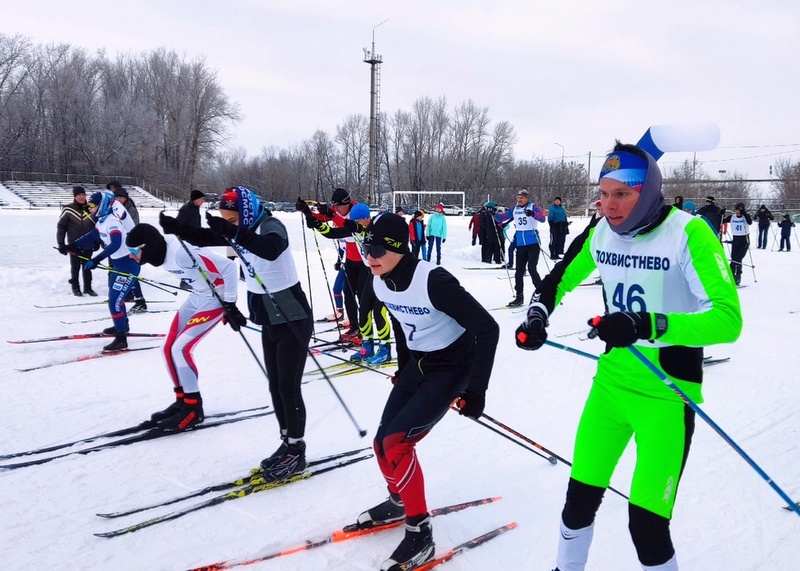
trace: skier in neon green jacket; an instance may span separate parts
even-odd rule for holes
[[[527,350],[539,349],[546,339],[548,319],[565,294],[575,288],[596,269],[601,273],[607,312],[600,320],[588,320],[606,345],[578,427],[572,470],[562,517],[557,562],[557,571],[583,571],[588,557],[595,517],[616,465],[631,438],[635,437],[637,459],[630,490],[629,528],[642,568],[649,571],[676,571],[678,567],[669,527],[679,482],[686,462],[694,428],[695,412],[624,347],[633,344],[696,402],[701,402],[703,346],[736,341],[742,329],[742,318],[736,287],[719,240],[704,221],[666,205],[661,188],[662,177],[654,158],[636,146],[617,144],[602,168],[599,185],[604,217],[592,221],[534,294],[526,319],[517,330],[517,346]]]

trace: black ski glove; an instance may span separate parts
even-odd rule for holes
[[[340,259],[335,262],[333,267],[335,271],[339,272],[342,268],[342,262]]]
[[[180,233],[184,226],[184,224],[173,217],[166,215],[163,211],[159,215],[159,223],[164,231],[165,234],[172,234],[180,236]]]
[[[306,223],[307,227],[313,230],[315,229],[317,230],[321,229],[324,223],[318,220],[312,215],[306,215]]]
[[[527,350],[536,350],[540,348],[547,339],[548,312],[546,307],[539,302],[535,302],[529,307],[526,320],[516,329],[516,343],[519,348]]]
[[[462,392],[456,402],[456,407],[461,415],[476,419],[481,416],[485,407],[485,391],[473,391],[469,390]]]
[[[210,213],[206,212],[206,221],[211,232],[217,236],[221,236],[232,240],[237,235],[238,227],[230,222],[221,217],[213,216]]]
[[[309,216],[312,214],[308,204],[301,198],[299,196],[295,203],[296,210],[302,212],[304,215]]]
[[[651,314],[647,312],[632,313],[628,312],[617,312],[592,318],[587,323],[593,327],[588,335],[590,339],[598,337],[612,347],[626,347],[640,339],[648,340],[658,338],[666,331],[667,325],[666,317],[662,314],[656,314],[656,334],[653,335],[651,323]]]
[[[68,250],[66,245],[62,244],[60,244],[57,248],[58,252],[63,255],[68,255],[69,250]]]
[[[322,215],[331,218],[335,215],[335,211],[326,203],[317,203],[316,206],[317,212]]]
[[[239,329],[247,324],[247,320],[243,314],[238,309],[235,302],[222,302],[223,312],[223,324],[228,324],[236,332],[241,331]]]
[[[526,216],[532,217],[535,215],[535,211],[531,209],[526,209],[525,212]]]

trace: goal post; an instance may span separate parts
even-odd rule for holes
[[[395,212],[397,207],[397,200],[400,195],[405,196],[416,197],[416,202],[418,207],[422,207],[422,198],[426,195],[432,195],[438,197],[448,195],[455,195],[460,196],[461,206],[461,210],[462,216],[466,214],[465,191],[392,191],[392,212]]]

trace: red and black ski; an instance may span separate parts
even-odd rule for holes
[[[97,338],[109,338],[115,336],[101,332],[97,333],[91,333],[66,335],[50,337],[18,340],[9,340],[8,343],[13,344],[29,344],[55,341],[74,340],[81,340]],[[161,333],[127,333],[127,337],[165,337],[165,334]]]
[[[298,546],[252,559],[238,561],[234,560],[219,562],[192,569],[191,571],[217,571],[249,565],[309,550],[329,544],[336,543],[396,528],[402,526],[403,520],[369,527],[360,527],[356,524],[351,524],[324,537],[317,540],[309,540]],[[472,507],[484,505],[498,501],[502,497],[492,497],[455,504],[431,510],[429,514],[433,517],[457,512]]]
[[[145,347],[129,348],[116,351],[102,351],[95,353],[84,355],[79,357],[41,365],[25,368],[17,368],[17,372],[28,372],[56,366],[66,364],[81,362],[100,358],[120,355],[136,351],[142,351],[161,348],[158,346],[149,346]]]
[[[407,571],[428,571],[448,561],[456,556],[481,545],[516,527],[516,522],[509,523],[454,547],[442,554],[437,556],[433,560],[411,568]]]

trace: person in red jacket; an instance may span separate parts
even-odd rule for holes
[[[359,317],[360,290],[368,275],[368,270],[365,265],[355,238],[350,231],[342,232],[330,232],[335,229],[344,229],[346,220],[351,220],[351,210],[359,203],[351,199],[349,192],[343,188],[336,188],[331,197],[330,205],[322,203],[316,205],[317,214],[311,213],[307,204],[299,198],[295,207],[306,214],[307,224],[311,228],[309,215],[320,223],[312,225],[322,236],[332,239],[342,239],[345,243],[345,261],[344,265],[346,286],[344,298],[346,314],[350,323],[349,329],[341,335],[342,339],[357,345],[361,345],[361,338],[358,325]]]
[[[476,246],[476,240],[480,239],[479,238],[480,226],[480,221],[481,215],[479,210],[473,214],[469,223],[468,228],[472,233],[472,238],[471,242],[472,246]]]

